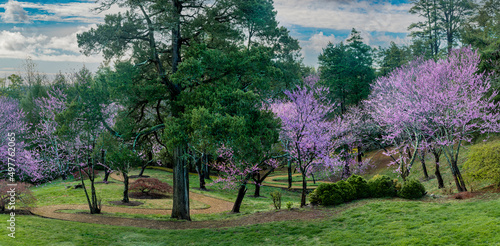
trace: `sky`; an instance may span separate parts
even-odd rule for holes
[[[27,57],[31,59],[36,65],[37,70],[48,75],[53,75],[59,72],[70,73],[77,71],[84,66],[95,72],[103,60],[101,55],[85,56],[79,52],[76,35],[90,29],[103,22],[105,14],[116,13],[121,10],[117,7],[101,13],[97,13],[91,10],[96,7],[95,0],[53,0],[31,1],[0,0],[0,77],[5,77],[11,74],[20,74],[24,69]],[[397,44],[409,44],[408,32],[407,28],[412,22],[417,22],[419,17],[408,13],[410,7],[409,0],[273,0],[279,24],[289,29],[292,37],[298,39],[302,48],[301,53],[307,66],[317,66],[317,58],[328,42],[337,43],[346,40],[352,28],[356,28],[360,32],[364,42],[373,47],[387,47],[391,40]]]

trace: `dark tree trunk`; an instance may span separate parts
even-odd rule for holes
[[[173,187],[174,191],[173,196],[173,205],[171,218],[186,220],[190,220],[189,201],[189,183],[188,170],[187,163],[184,157],[187,148],[186,144],[179,144],[174,150],[174,157],[173,182]]]
[[[107,184],[108,182],[109,174],[110,176],[111,171],[105,164],[105,152],[106,154],[105,150],[101,150],[101,160],[103,165],[105,169],[105,173],[104,177],[103,182]]]
[[[255,188],[254,197],[260,197],[260,191],[261,181],[261,177],[260,172],[257,171],[255,175],[257,176],[255,177],[254,175],[255,179],[254,177],[255,184]]]
[[[143,164],[145,165],[142,165],[141,170],[138,176],[141,177],[143,177],[144,172],[146,168],[149,164],[153,162],[153,153],[150,151],[148,151],[148,161]]]
[[[123,172],[124,181],[124,186],[123,197],[122,202],[127,203],[129,202],[128,187],[129,189],[129,178],[128,173]]]
[[[425,180],[429,180],[429,178],[426,166],[425,159],[425,151],[423,150],[421,150],[420,159],[422,166],[424,177]]]
[[[203,153],[202,157],[197,164],[197,166],[196,170],[198,174],[199,178],[199,185],[201,190],[207,190],[205,184],[206,186],[205,179],[205,171],[203,163],[204,163],[205,157]]]
[[[360,145],[358,145],[357,148],[358,149],[357,154],[357,161],[360,166],[362,162],[362,154],[361,149],[362,151],[362,146]]]
[[[307,206],[306,205],[307,189],[307,183],[306,176],[304,172],[302,172],[302,186],[301,203],[301,207]]]
[[[433,153],[435,160],[435,175],[437,179],[438,183],[438,188],[440,189],[445,187],[444,184],[444,182],[442,176],[440,172],[439,165],[440,157],[440,153],[433,151]]]
[[[459,169],[457,165],[457,161],[453,159],[452,164],[452,173],[457,189],[458,192],[462,192],[467,191],[464,180],[463,179]]]
[[[108,183],[109,176],[111,172],[111,170],[106,168],[105,171],[105,173],[103,181],[104,183]]]
[[[240,186],[236,200],[234,204],[231,212],[234,213],[240,213],[240,208],[246,192],[247,190],[246,185],[246,181],[244,181],[244,183],[240,185]]]
[[[261,183],[255,183],[255,188],[254,197],[260,197],[260,193]]]
[[[288,189],[291,189],[292,187],[292,181],[293,183],[292,174],[292,167],[290,157],[287,157],[288,177]]]

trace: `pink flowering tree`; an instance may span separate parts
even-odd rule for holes
[[[352,175],[350,174],[363,174],[371,165],[371,159],[362,159],[363,153],[363,148],[370,144],[374,134],[376,134],[376,129],[375,122],[361,104],[360,106],[351,107],[347,108],[347,111],[336,119],[337,133],[335,137],[340,147],[338,151],[342,162],[342,172],[341,179],[346,179]]]
[[[421,71],[420,66],[422,61],[418,60],[411,63],[403,68],[397,69],[386,77],[379,78],[374,84],[372,88],[372,93],[369,99],[366,103],[370,110],[371,116],[382,129],[384,133],[382,138],[385,142],[395,147],[387,153],[392,156],[398,156],[391,164],[398,164],[397,172],[399,172],[403,180],[406,180],[415,161],[417,156],[417,152],[421,146],[424,136],[426,133],[424,128],[429,111],[429,107],[419,107],[423,99],[420,95],[415,93],[419,86],[412,82],[418,77]]]
[[[447,58],[441,60],[415,61],[404,67],[396,70],[388,76],[378,79],[373,88],[373,93],[369,101],[372,107],[374,117],[386,131],[385,140],[394,142],[402,154],[408,153],[400,156],[401,163],[407,163],[404,170],[399,170],[407,175],[416,156],[415,152],[428,146],[433,143],[440,147],[448,162],[458,191],[467,191],[458,166],[458,155],[464,141],[471,142],[473,133],[500,132],[499,122],[498,103],[494,103],[492,99],[496,94],[488,96],[490,85],[488,76],[477,72],[480,59],[477,53],[468,48],[463,48],[458,50],[453,50]]]
[[[65,179],[70,170],[68,148],[69,144],[61,139],[56,133],[56,132],[59,125],[55,118],[67,108],[66,103],[66,94],[58,88],[52,87],[47,93],[47,97],[41,97],[34,100],[35,110],[38,114],[40,121],[33,126],[34,131],[31,137],[31,143],[36,145],[35,149],[40,156],[41,160],[49,164],[53,169],[57,170],[57,174],[62,176]]]
[[[298,87],[292,91],[285,91],[286,100],[281,100],[276,102],[271,105],[271,109],[282,122],[282,126],[280,137],[284,142],[290,143],[285,150],[290,157],[296,162],[297,168],[302,175],[302,188],[301,206],[306,206],[307,184],[306,178],[315,171],[336,171],[338,164],[337,158],[332,154],[337,147],[337,143],[333,141],[332,137],[336,128],[333,123],[326,120],[327,115],[334,110],[335,105],[326,103],[324,96],[325,89],[320,87],[315,87],[315,83],[319,78],[316,76],[306,77],[306,86]]]
[[[247,185],[252,177],[253,177],[262,170],[268,170],[265,176],[269,175],[270,172],[279,166],[278,162],[272,157],[265,154],[260,157],[260,161],[247,161],[241,154],[243,153],[235,153],[233,149],[222,145],[217,151],[218,157],[216,161],[210,165],[221,174],[212,184],[222,183],[224,189],[238,189],[238,194],[232,209],[232,213],[239,213],[242,202],[247,190]],[[257,190],[265,178],[265,177],[258,179],[255,183]],[[260,181],[261,183],[256,183]]]
[[[19,107],[18,103],[13,99],[6,97],[0,96],[0,128],[0,162],[1,168],[0,179],[11,179],[35,183],[41,183],[52,179],[54,170],[51,169],[51,166],[41,161],[37,153],[29,149],[28,145],[25,141],[29,131],[29,127],[25,120],[25,113]],[[10,165],[14,171],[8,169]]]

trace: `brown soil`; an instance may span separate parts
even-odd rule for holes
[[[451,196],[451,197],[455,199],[459,199],[463,200],[472,198],[477,196],[483,194],[482,192],[472,192],[467,191],[463,192],[457,193]]]
[[[163,199],[171,197],[172,196],[161,194],[151,193],[135,192],[131,192],[129,195],[129,197],[137,199]]]
[[[110,201],[109,203],[113,204],[113,205],[130,206],[138,206],[144,204],[144,203],[136,201],[123,202],[122,200],[118,201]]]

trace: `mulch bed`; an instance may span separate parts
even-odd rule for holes
[[[124,202],[120,200],[121,201],[112,201],[108,202],[114,205],[134,206],[138,206],[144,204],[144,203],[136,201],[129,201],[128,203],[124,203]]]
[[[133,192],[128,195],[132,198],[139,199],[163,199],[171,197],[172,196],[162,194],[150,193],[137,192]]]

